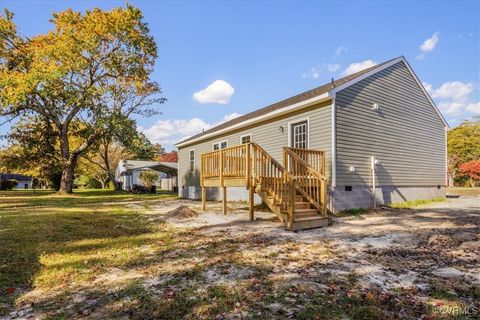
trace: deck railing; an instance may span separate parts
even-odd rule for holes
[[[223,180],[230,178],[244,178],[246,186],[252,188],[258,186],[263,192],[267,192],[280,207],[288,212],[288,225],[293,225],[295,206],[296,182],[294,177],[277,161],[272,157],[261,147],[255,143],[248,143],[237,146],[218,150],[203,154],[201,158],[201,174],[202,188],[204,179],[220,178],[220,183],[223,187]]]
[[[303,160],[310,166],[318,172],[325,176],[325,152],[321,150],[305,149],[288,147],[287,149],[294,153]]]
[[[295,205],[295,198],[297,190],[315,206],[326,213],[325,200],[326,181],[325,174],[325,156],[324,151],[284,148],[284,165],[281,164],[256,143],[249,143],[202,154],[201,159],[201,182],[203,188],[205,179],[220,179],[219,186],[225,186],[224,179],[245,179],[245,185],[250,188],[259,187],[262,192],[266,192],[281,209],[287,211],[288,225],[292,225],[294,221]]]
[[[318,209],[321,210],[323,215],[326,216],[326,183],[327,179],[325,175],[325,153],[322,151],[291,148],[285,147],[283,151],[284,159],[284,167],[288,169],[291,174],[297,179],[297,187],[302,194]]]

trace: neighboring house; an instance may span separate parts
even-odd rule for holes
[[[33,177],[24,175],[18,174],[0,173],[0,182],[3,180],[16,180],[18,183],[15,189],[32,189],[33,187]]]
[[[143,161],[144,160],[120,160],[120,161],[116,169],[116,180],[120,182],[123,190],[130,190],[135,185],[143,185],[142,181],[139,178],[141,171],[152,170],[157,171],[159,175],[159,179],[155,184],[158,189],[176,191],[177,189],[177,163],[169,162]]]
[[[226,122],[175,144],[179,151],[179,196],[199,199],[205,186],[207,199],[221,199],[222,193],[214,182],[212,174],[208,173],[201,178],[201,156],[206,153],[247,143],[254,142],[288,171],[292,172],[292,165],[285,165],[286,152],[297,152],[282,149],[286,147],[313,150],[322,150],[326,160],[324,174],[327,179],[327,200],[321,203],[333,211],[372,206],[374,201],[378,204],[387,204],[400,201],[444,197],[446,181],[446,134],[448,125],[406,60],[403,56],[342,78]],[[227,192],[228,199],[247,200],[249,194],[247,189],[251,183],[255,186],[262,181],[259,170],[250,168],[249,176],[257,174],[258,179],[245,185],[229,188]],[[204,171],[218,165],[218,158],[211,164],[205,155]],[[264,199],[265,195],[258,191],[267,186],[262,185],[254,191]],[[283,196],[270,194],[270,198],[279,199]],[[245,149],[240,156],[253,151]],[[320,186],[312,186],[313,190],[319,191]],[[236,184],[231,180],[228,186]]]

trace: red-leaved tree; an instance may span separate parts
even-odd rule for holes
[[[157,160],[161,162],[178,162],[178,155],[177,151],[174,150],[168,153],[163,154],[157,157]]]
[[[474,160],[463,163],[462,162],[459,166],[460,172],[464,175],[468,177],[471,186],[474,187],[480,180],[480,160]]]

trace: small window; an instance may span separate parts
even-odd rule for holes
[[[194,171],[195,167],[195,150],[190,150],[189,161],[190,169],[189,167],[190,171]]]
[[[227,141],[222,141],[224,142],[218,142],[213,144],[213,148],[214,152],[216,150],[227,148]]]
[[[246,136],[242,136],[241,139],[241,144],[243,144],[250,143],[251,141],[251,135],[244,135]]]
[[[345,186],[345,191],[352,191],[352,186]]]

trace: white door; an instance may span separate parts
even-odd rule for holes
[[[291,147],[296,148],[307,149],[308,147],[308,123],[305,119],[305,121],[303,121],[291,124],[291,139],[290,143]]]

